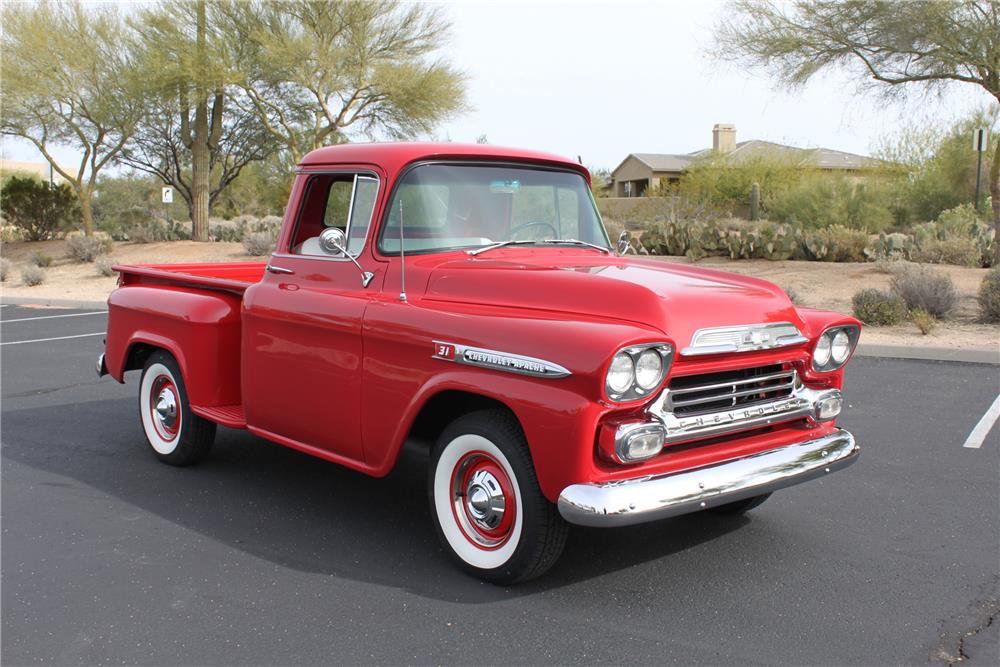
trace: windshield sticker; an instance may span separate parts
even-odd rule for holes
[[[519,191],[520,187],[520,182],[517,180],[495,180],[490,183],[490,190],[492,193],[503,194],[513,194]]]

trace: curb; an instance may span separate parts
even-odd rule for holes
[[[857,347],[856,356],[922,360],[945,361],[1000,365],[1000,348],[988,349],[969,349],[938,347],[918,347],[901,345],[881,344],[861,344]]]
[[[15,297],[1,297],[0,302],[4,305],[24,305],[90,309],[103,310],[108,310],[107,301],[94,301],[51,298]]]

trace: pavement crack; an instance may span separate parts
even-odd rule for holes
[[[968,655],[965,650],[965,646],[966,640],[978,634],[984,630],[990,627],[1000,614],[1000,606],[998,606],[997,601],[993,599],[993,604],[994,608],[990,616],[987,618],[985,623],[968,631],[959,637],[958,646],[959,661],[968,659],[973,656]],[[950,667],[956,664],[951,662]]]
[[[92,386],[98,384],[97,380],[89,382],[83,382],[64,386],[36,389],[18,393],[4,394],[1,398],[7,399],[37,396],[53,393],[64,390],[87,386]]]
[[[971,655],[967,642],[992,626],[1000,616],[1000,595],[998,595],[1000,577],[994,575],[990,581],[964,611],[943,621],[939,635],[938,645],[931,657],[934,663],[956,666],[967,660],[983,657]]]

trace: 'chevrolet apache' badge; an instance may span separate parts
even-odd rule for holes
[[[499,351],[464,346],[447,342],[433,341],[434,352],[431,357],[438,359],[485,368],[538,377],[555,378],[567,377],[571,374],[566,368],[545,360]]]

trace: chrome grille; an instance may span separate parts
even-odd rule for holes
[[[780,399],[791,395],[796,383],[796,371],[781,364],[690,376],[683,376],[672,379],[669,384],[665,405],[666,409],[676,415],[695,415]]]

